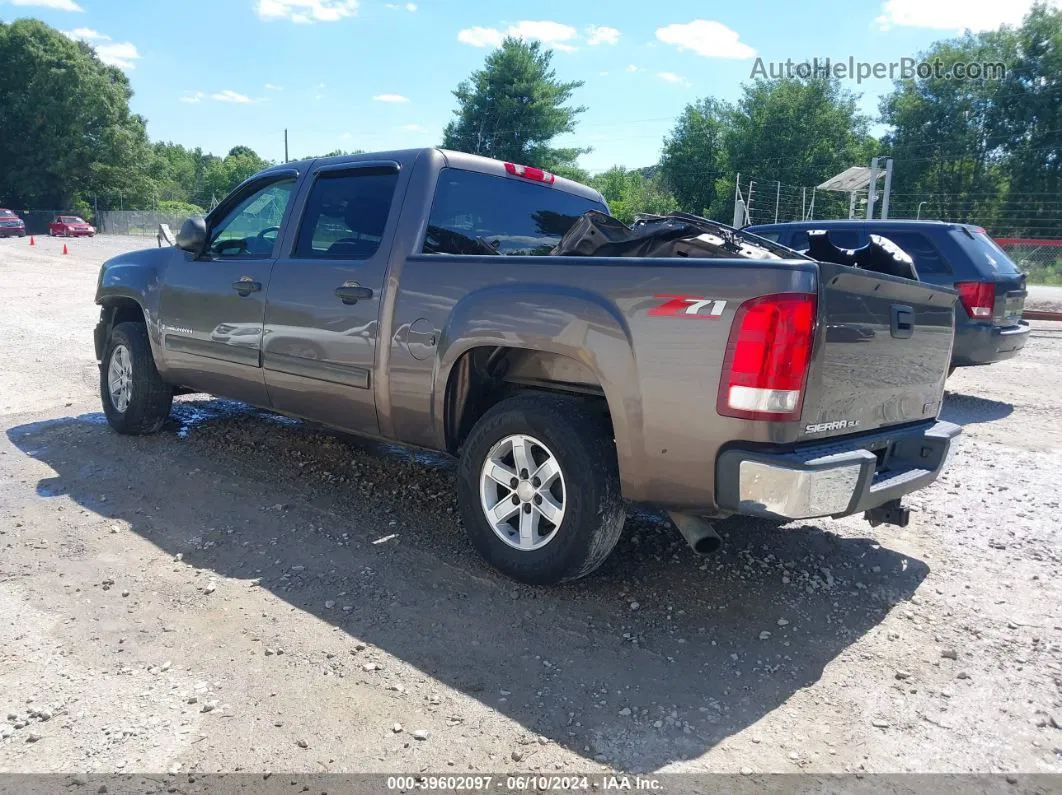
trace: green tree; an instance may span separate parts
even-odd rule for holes
[[[733,111],[727,104],[713,98],[705,98],[687,106],[669,135],[664,141],[660,165],[660,172],[666,184],[683,210],[700,215],[708,214],[717,202],[716,183],[726,170],[725,134]]]
[[[156,198],[155,185],[144,168],[151,158],[144,119],[130,112],[129,103],[132,93],[127,78],[119,69],[103,64],[88,45],[67,39],[60,32],[36,19],[21,19],[11,23],[0,23],[0,203],[16,207],[67,208],[95,197],[120,194],[132,203],[150,203]]]
[[[483,69],[475,71],[453,91],[458,103],[454,119],[445,127],[443,147],[553,170],[573,167],[578,156],[590,150],[586,149],[550,147],[555,136],[574,131],[577,116],[586,109],[582,106],[571,107],[566,105],[575,91],[583,85],[582,81],[560,82],[551,66],[553,53],[539,44],[507,37],[499,48],[487,56]]]
[[[621,166],[615,166],[593,178],[590,184],[604,196],[609,205],[612,215],[625,223],[630,224],[638,213],[665,214],[678,209],[678,202],[666,189],[659,178],[647,177],[635,170],[629,170]]]
[[[996,227],[997,232],[1033,237],[1058,236],[1062,226],[1057,209],[1062,190],[1062,106],[1058,103],[1062,92],[1062,11],[1036,5],[1011,38],[1002,33],[1003,42],[998,48],[1010,67],[1004,80],[1000,83],[986,115],[990,144],[1003,150],[1000,169],[1007,177]]]
[[[985,222],[997,216],[1005,175],[1000,165],[1004,153],[998,146],[1004,140],[994,134],[993,127],[1007,126],[999,114],[1000,85],[998,80],[958,80],[933,76],[896,82],[894,90],[880,100],[881,120],[893,129],[881,140],[885,152],[894,159],[893,187],[899,195],[891,202],[890,215],[916,217],[918,203],[928,202],[920,217],[956,221],[977,220]],[[958,62],[1008,61],[1016,55],[1014,32],[1006,28],[935,42],[918,60],[939,61],[947,68]]]
[[[798,186],[815,185],[851,166],[866,164],[877,151],[877,141],[868,133],[870,119],[857,111],[857,96],[842,88],[836,79],[778,79],[757,81],[743,85],[743,91],[729,116],[725,137],[726,161],[731,173],[779,181],[784,184]]]

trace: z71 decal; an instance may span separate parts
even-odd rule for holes
[[[652,317],[669,317],[711,319],[719,319],[722,315],[728,301],[698,296],[674,295],[661,294],[653,296],[658,299],[668,299],[663,303],[650,309],[647,314]]]

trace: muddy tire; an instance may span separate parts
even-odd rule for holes
[[[106,346],[100,372],[100,385],[101,399],[105,415],[112,428],[122,434],[138,435],[154,433],[160,429],[169,415],[174,390],[162,380],[155,365],[145,325],[126,321],[113,327]]]
[[[458,500],[464,524],[474,546],[489,564],[513,579],[530,584],[546,585],[578,579],[591,573],[604,562],[620,538],[625,518],[625,507],[621,498],[615,447],[607,421],[580,399],[549,395],[521,395],[496,404],[477,422],[462,447],[458,472]]]

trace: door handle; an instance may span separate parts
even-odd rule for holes
[[[232,288],[242,296],[246,296],[253,292],[257,292],[261,291],[262,287],[261,283],[253,280],[249,277],[245,277],[231,284]]]
[[[347,285],[345,284],[335,289],[334,293],[344,304],[351,305],[356,304],[359,300],[372,298],[374,293],[372,289],[355,285]]]

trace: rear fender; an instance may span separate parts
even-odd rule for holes
[[[571,358],[591,370],[602,388],[611,416],[624,495],[635,499],[645,478],[643,449],[642,410],[637,371],[628,325],[618,308],[594,293],[568,286],[508,284],[484,289],[466,296],[455,306],[441,335],[432,398],[433,425],[438,430],[440,447],[444,445],[446,386],[456,362],[470,349],[486,346],[497,346],[543,352]]]

